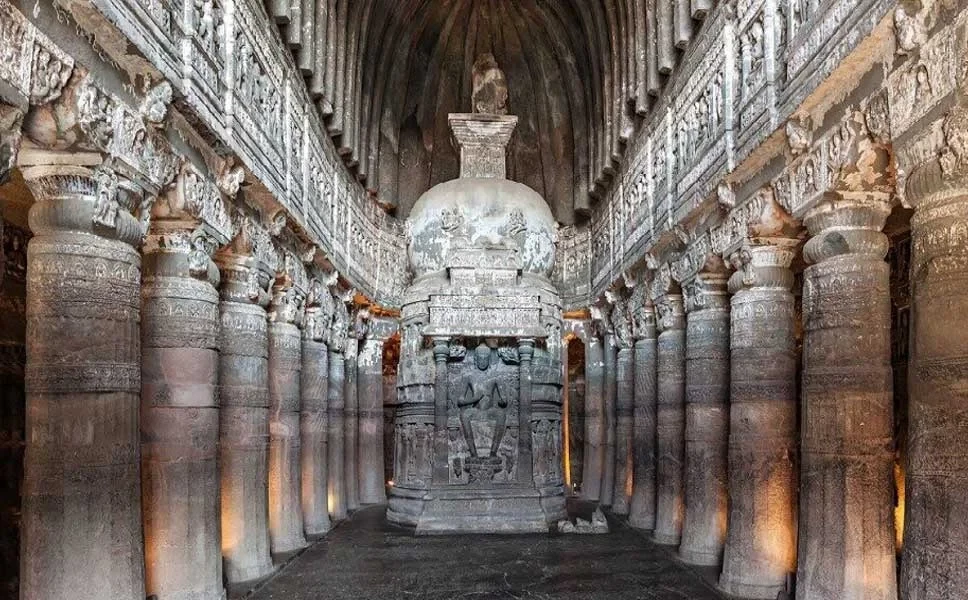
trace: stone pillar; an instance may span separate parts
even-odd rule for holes
[[[688,288],[688,309],[686,339],[686,406],[684,479],[686,500],[681,543],[678,553],[684,562],[704,566],[717,566],[721,561],[727,526],[727,460],[730,382],[730,321],[729,298],[726,288],[727,272],[720,259],[714,257]]]
[[[793,239],[776,238],[768,241],[761,239],[743,249],[743,270],[731,276],[731,360],[729,452],[728,459],[729,525],[719,586],[731,596],[772,600],[785,589],[788,576],[796,569],[796,422],[796,365],[794,297],[790,290],[794,280],[790,267],[798,241]]]
[[[912,271],[913,302],[905,498],[906,509],[900,579],[901,597],[910,600],[941,600],[961,596],[968,587],[968,567],[965,562],[965,549],[968,542],[968,390],[968,332],[964,326],[968,310],[968,181],[964,148],[946,148],[941,157],[948,163],[931,161],[912,171],[907,180],[907,199],[916,207],[912,221]],[[963,139],[968,127],[968,117],[962,109],[947,118],[943,130],[951,144]]]
[[[359,404],[357,378],[359,343],[356,331],[347,339],[344,354],[345,359],[344,378],[344,472],[347,509],[351,512],[357,510],[360,506],[359,499],[358,444],[359,422]]]
[[[681,293],[667,293],[657,300],[659,334],[657,344],[657,407],[656,411],[657,434],[657,447],[656,519],[654,538],[657,543],[671,545],[679,544],[681,535],[684,506],[683,483],[685,401],[685,319]]]
[[[328,465],[329,511],[331,519],[339,521],[346,518],[348,513],[344,472],[345,467],[344,408],[345,364],[344,351],[350,323],[347,308],[341,296],[333,294],[334,312],[329,334],[329,356],[328,423],[329,429],[328,452]]]
[[[656,328],[654,308],[648,300],[644,299],[637,305],[633,306],[633,320],[635,336],[634,363],[633,481],[633,490],[629,518],[630,525],[638,529],[654,530],[656,521],[656,368],[657,363]]]
[[[134,247],[141,244],[142,226],[126,209],[139,201],[107,167],[93,171],[75,166],[37,166],[22,171],[36,201],[28,218],[34,237],[29,241],[27,269],[26,382],[27,425],[23,503],[20,594],[23,599],[131,600],[145,598],[140,470],[139,409],[141,386],[140,341],[140,256]]]
[[[215,202],[209,205],[222,207],[217,189],[186,168],[173,191],[156,202],[151,230],[145,245],[142,296],[142,400],[141,409],[142,483],[145,549],[146,594],[162,600],[218,600],[223,598],[218,457],[219,425],[218,371],[219,367],[219,273],[210,256],[217,246],[227,243],[232,233],[201,223],[183,210],[194,190],[205,190]],[[223,211],[212,219],[227,223],[227,216]]]
[[[586,333],[585,376],[586,383],[584,424],[585,430],[581,493],[581,497],[585,500],[595,502],[600,501],[603,470],[605,457],[604,431],[604,350],[602,342],[598,335],[594,324],[590,323]]]
[[[438,336],[433,338],[433,354],[435,366],[434,377],[434,424],[432,474],[433,482],[446,483],[450,480],[449,471],[450,467],[446,460],[439,459],[448,456],[449,450],[448,425],[448,361],[450,357],[449,337]]]
[[[880,232],[891,209],[887,193],[843,193],[826,197],[803,218],[812,238],[805,244],[804,257],[810,265],[804,272],[803,321],[804,326],[801,429],[802,458],[797,591],[798,600],[836,600],[861,597],[865,600],[893,600],[897,596],[895,572],[893,449],[893,409],[891,398],[889,267],[884,260],[889,240]]]
[[[304,548],[307,544],[304,534],[302,507],[300,459],[301,450],[300,429],[302,346],[302,335],[297,323],[301,323],[307,282],[304,269],[298,258],[288,251],[282,251],[269,316],[269,349],[268,356],[270,411],[269,466],[268,479],[269,501],[269,528],[271,549],[273,554],[285,554]]]
[[[317,279],[310,282],[303,327],[301,380],[300,385],[301,400],[300,433],[301,437],[300,456],[302,507],[304,529],[307,536],[314,537],[326,534],[331,528],[328,505],[328,429],[329,353],[325,341],[333,311],[332,297]]]
[[[268,287],[276,264],[268,233],[250,219],[246,219],[232,246],[219,252],[216,257],[222,274],[220,354],[220,454],[222,551],[226,581],[232,585],[263,578],[272,572],[268,526],[267,466],[269,429],[268,332],[266,306],[269,300]]]
[[[632,487],[632,444],[634,389],[633,349],[628,347],[621,347],[617,350],[616,373],[616,410],[615,433],[616,446],[615,461],[615,479],[613,489],[612,513],[619,515],[629,515]]]
[[[519,451],[517,471],[517,477],[519,481],[533,484],[534,465],[533,461],[534,453],[534,447],[531,424],[533,399],[532,392],[532,367],[535,345],[535,340],[530,338],[520,338],[518,342],[518,352],[520,360],[519,371],[519,404],[518,408],[519,418]]]
[[[360,501],[361,505],[385,504],[387,500],[384,473],[384,457],[383,358],[384,344],[394,326],[389,322],[375,318],[370,320],[366,337],[359,355],[358,365],[359,427],[359,461]]]
[[[602,488],[600,502],[602,506],[611,507],[614,501],[616,442],[616,411],[617,389],[617,349],[615,336],[613,332],[607,332],[604,337],[604,417],[603,421],[604,431],[604,466],[602,476]]]

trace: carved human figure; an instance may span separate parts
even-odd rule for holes
[[[506,431],[506,421],[508,401],[501,394],[497,378],[490,374],[492,351],[483,341],[476,348],[474,354],[474,362],[476,369],[466,371],[462,378],[460,385],[461,394],[456,403],[460,413],[461,428],[471,456],[478,457],[478,451],[472,426],[470,409],[475,408],[481,411],[487,411],[495,407],[502,409],[496,412],[495,426],[489,456],[496,457]]]

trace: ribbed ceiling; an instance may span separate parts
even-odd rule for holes
[[[492,53],[507,76],[510,93],[509,112],[520,118],[509,152],[508,177],[534,188],[547,200],[560,223],[571,224],[588,212],[593,197],[606,190],[638,116],[644,114],[660,85],[659,72],[670,70],[655,47],[656,30],[673,31],[673,15],[686,14],[674,41],[670,34],[666,56],[689,41],[680,32],[693,29],[688,21],[705,13],[702,1],[656,0],[660,8],[648,12],[654,0],[301,0],[273,0],[268,9],[284,25],[283,30],[318,102],[345,161],[379,200],[404,218],[419,195],[434,185],[458,177],[458,155],[447,124],[448,112],[470,112],[472,64],[482,53]]]

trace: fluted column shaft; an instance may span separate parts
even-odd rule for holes
[[[24,472],[20,594],[25,599],[131,600],[145,597],[142,534],[139,425],[140,380],[140,256],[133,246],[141,241],[140,223],[116,204],[125,192],[97,180],[99,176],[79,167],[32,167],[22,173],[36,199],[28,219],[34,236],[28,244],[26,330],[26,443]],[[115,206],[114,222],[98,218],[98,196]]]
[[[968,185],[963,181],[943,180],[941,170],[929,163],[908,177],[907,196],[917,207],[912,220],[912,271],[913,302],[906,469],[905,505],[906,509],[900,580],[902,598],[909,600],[939,600],[958,597],[968,589],[968,570],[965,563],[965,550],[968,543],[968,388],[968,332],[963,324],[968,316]],[[949,118],[948,129],[956,128],[961,136],[968,126],[963,112],[959,119]],[[947,174],[962,177],[966,170],[963,163]]]
[[[871,193],[827,200],[803,219],[812,237],[804,247],[804,257],[811,265],[804,271],[803,316],[804,326],[801,433],[802,455],[797,600],[896,599],[893,511],[893,407],[891,399],[889,267],[884,260],[889,244],[881,230],[890,211],[886,195]]]
[[[272,553],[285,554],[302,548],[307,545],[304,535],[301,496],[301,476],[299,459],[301,454],[300,425],[301,391],[300,386],[302,360],[301,333],[298,327],[293,323],[277,319],[269,324],[269,350],[268,355],[270,407],[269,476],[269,527]]]
[[[685,326],[682,299],[680,294],[667,294],[657,301],[660,331],[657,343],[657,446],[656,521],[653,538],[660,544],[678,544],[681,537],[684,502],[683,474],[685,406]]]
[[[384,338],[367,338],[362,347],[358,361],[359,431],[359,448],[360,502],[363,505],[386,503],[386,491],[384,479],[384,437],[383,426],[384,422],[383,401],[383,360]]]
[[[164,221],[155,224],[147,243],[144,260],[142,331],[142,403],[141,408],[142,482],[145,546],[146,594],[162,600],[216,600],[223,598],[218,457],[219,425],[218,373],[219,363],[219,296],[214,286],[219,280],[218,271],[206,252],[190,249],[190,230]]]
[[[634,360],[632,348],[619,348],[617,352],[616,365],[615,471],[613,493],[612,512],[618,515],[629,515],[632,489],[633,417],[634,391]]]
[[[727,461],[730,375],[730,315],[725,272],[699,274],[690,298],[686,336],[686,403],[684,480],[686,501],[682,537],[679,554],[686,563],[715,567],[720,564],[727,528]]]
[[[358,361],[359,339],[352,337],[346,339],[344,354],[345,359],[344,376],[344,471],[347,510],[354,511],[360,507],[359,496],[359,473],[358,464],[359,448],[358,444],[359,430],[359,408],[358,385]]]
[[[749,262],[744,272],[735,273],[729,284],[735,292],[731,300],[731,359],[729,455],[729,525],[719,586],[729,594],[746,598],[774,600],[785,587],[787,578],[796,568],[796,394],[796,363],[794,297],[790,290],[794,277],[789,268],[797,240],[778,240],[777,245],[749,246]]]
[[[329,511],[332,520],[341,520],[347,517],[346,491],[344,473],[345,466],[344,449],[344,435],[345,429],[344,406],[345,363],[343,353],[330,347],[329,360],[328,419],[329,417],[328,464]]]
[[[616,469],[616,416],[617,384],[617,350],[614,333],[609,332],[604,335],[604,437],[604,466],[602,476],[602,488],[600,502],[603,506],[609,507],[613,506]]]
[[[222,550],[226,581],[232,585],[265,577],[272,572],[268,526],[268,506],[267,473],[269,425],[268,355],[268,328],[266,310],[269,274],[253,257],[232,253],[218,254],[222,277],[220,312],[221,318],[219,379],[220,383],[220,436],[219,453],[221,504]]]
[[[633,493],[629,517],[629,524],[637,529],[654,530],[656,523],[656,405],[657,382],[656,378],[657,358],[657,339],[654,311],[651,306],[641,309],[648,312],[643,318],[645,322],[641,332],[642,338],[635,341],[634,358],[634,394]]]
[[[585,378],[586,383],[584,425],[585,431],[581,492],[582,499],[598,502],[601,497],[601,487],[605,456],[604,421],[604,348],[601,340],[593,330],[586,333]]]
[[[331,527],[328,508],[328,385],[329,381],[328,366],[328,350],[325,343],[304,335],[302,349],[301,392],[301,417],[300,421],[301,443],[301,484],[303,517],[305,533],[309,536],[318,536],[327,533]]]

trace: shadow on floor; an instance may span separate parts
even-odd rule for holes
[[[723,599],[701,576],[674,560],[668,550],[653,544],[638,533],[618,523],[608,535],[545,535],[489,536],[473,535],[417,538],[385,523],[383,506],[361,510],[293,560],[285,568],[249,596],[249,600],[488,600],[492,599],[567,600],[719,600]]]

